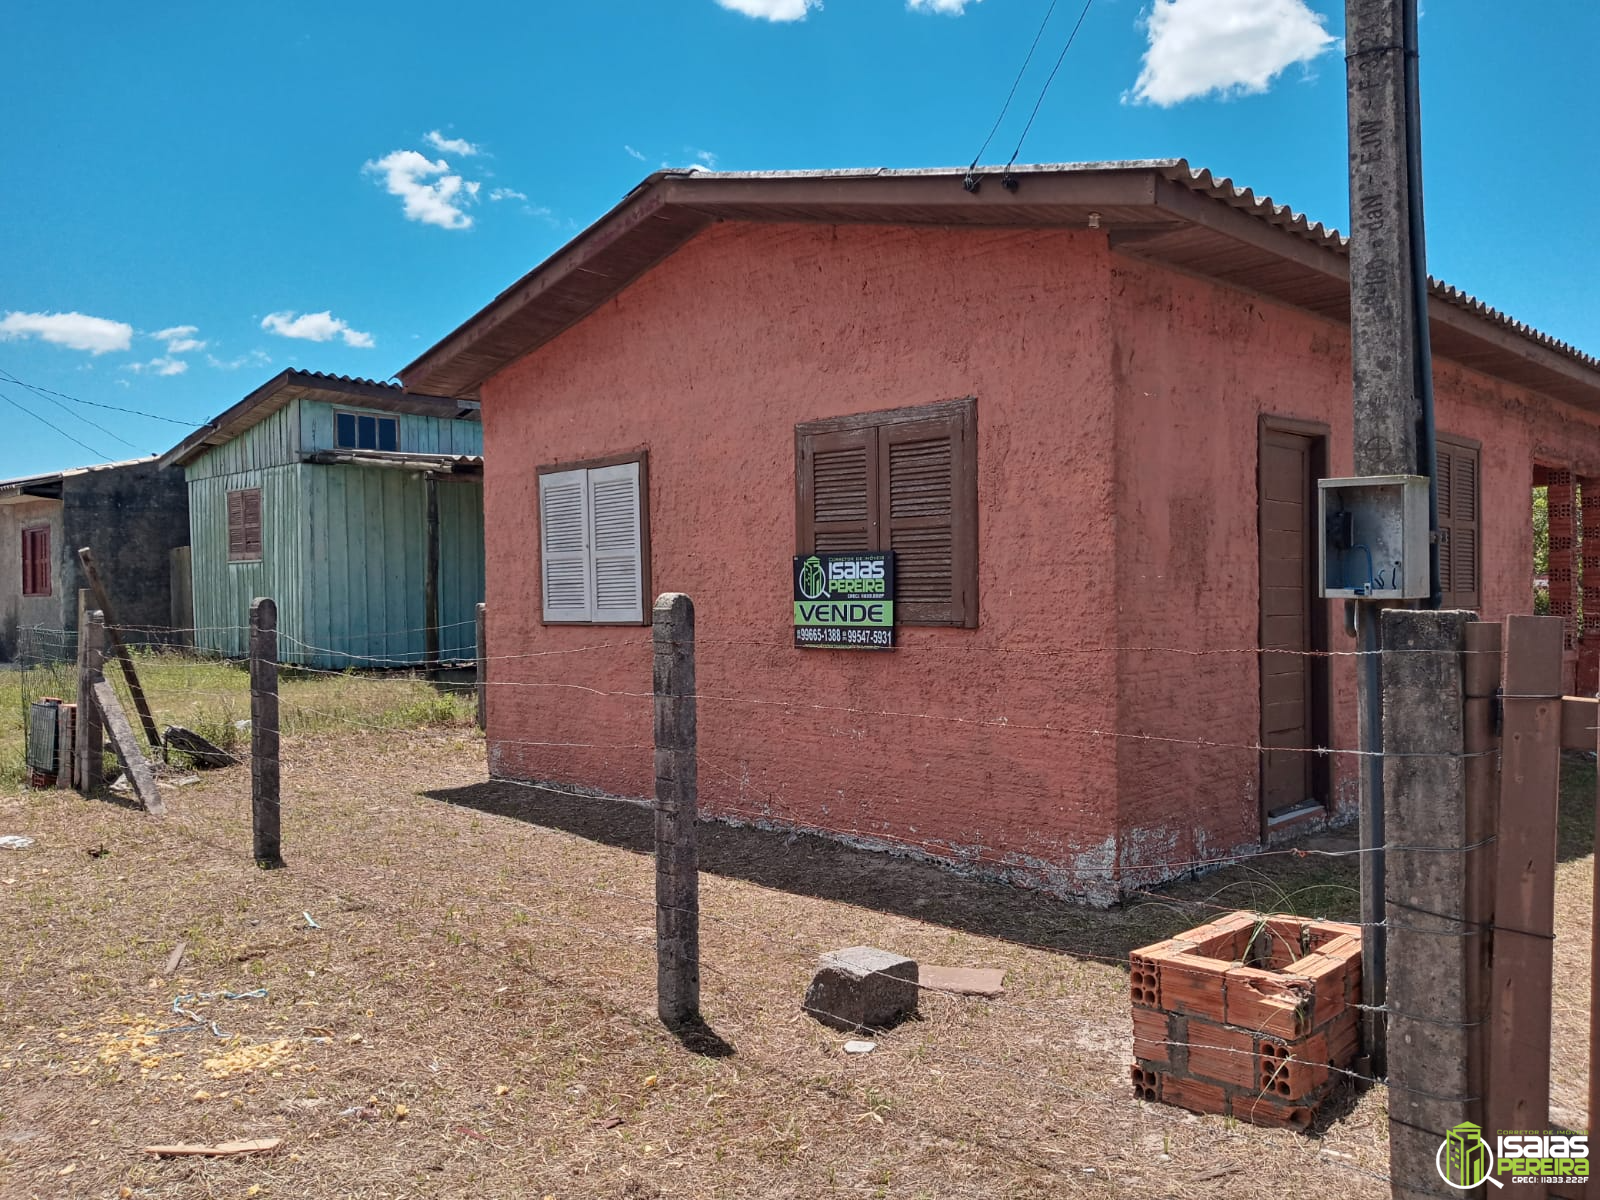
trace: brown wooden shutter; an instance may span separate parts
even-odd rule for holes
[[[971,405],[925,419],[889,422],[879,427],[879,508],[884,535],[883,548],[895,551],[897,619],[908,623],[964,625],[976,623],[976,501],[972,467],[974,446]]]
[[[50,532],[47,527],[21,530],[22,547],[23,595],[49,595],[51,591],[50,570]]]
[[[1440,436],[1437,445],[1440,584],[1443,604],[1448,608],[1475,609],[1481,607],[1480,517],[1480,451],[1476,445]]]
[[[247,561],[261,559],[262,553],[261,493],[259,488],[228,491],[227,495],[228,557],[230,561]]]
[[[797,550],[803,553],[879,549],[877,429],[871,427],[830,432],[797,432]]]
[[[260,558],[262,554],[262,528],[261,493],[259,489],[250,489],[243,494],[243,529],[245,554],[251,558]]]

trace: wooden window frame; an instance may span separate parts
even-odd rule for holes
[[[867,527],[868,549],[885,549],[890,480],[886,467],[890,447],[878,434],[885,428],[922,423],[959,423],[960,445],[952,448],[951,549],[952,594],[948,603],[896,600],[896,618],[899,625],[977,628],[979,612],[978,567],[977,424],[976,397],[970,396],[930,403],[807,421],[795,425],[795,553],[811,553],[815,548],[813,477],[805,466],[820,444],[835,441],[841,444],[865,443],[868,499]]]
[[[261,562],[264,557],[264,522],[262,518],[262,488],[256,487],[228,489],[225,495],[225,526],[227,541],[227,562],[232,563]],[[244,531],[244,507],[253,495],[255,505],[258,531],[257,540],[253,550]],[[234,538],[231,510],[234,495],[241,496],[240,540],[236,545]]]
[[[636,622],[583,620],[579,621],[551,621],[544,618],[544,588],[543,565],[541,560],[537,590],[539,601],[540,624],[550,626],[587,626],[591,625],[632,627],[652,625],[654,596],[652,588],[650,520],[649,457],[647,447],[634,450],[579,460],[538,465],[535,471],[535,511],[539,512],[538,479],[542,476],[582,470],[589,471],[608,467],[636,464],[638,471],[641,604],[642,619]],[[540,517],[540,542],[542,547],[542,517]]]
[[[1476,514],[1472,522],[1474,541],[1474,560],[1476,567],[1476,589],[1466,593],[1453,587],[1448,593],[1442,593],[1442,606],[1447,609],[1482,610],[1484,568],[1483,559],[1483,477],[1482,444],[1479,440],[1443,432],[1436,432],[1435,438],[1437,446],[1470,454],[1475,461]],[[1453,548],[1456,530],[1455,517],[1441,514],[1439,518],[1440,529],[1449,528]],[[1454,570],[1452,562],[1452,585],[1454,582]],[[1452,480],[1452,501],[1455,495]]]
[[[401,424],[398,415],[377,413],[349,408],[334,408],[334,448],[344,450],[358,450],[367,449],[378,452],[385,452],[380,450],[381,436],[375,433],[375,446],[370,448],[359,447],[359,419],[368,416],[378,422],[388,421],[393,424],[395,432],[395,446],[393,452],[401,452]],[[342,414],[353,417],[357,419],[357,436],[353,445],[342,445],[339,436],[339,418]]]
[[[49,523],[22,527],[21,532],[22,566],[22,595],[29,597],[48,597],[53,595],[51,529]],[[43,587],[39,586],[39,571],[40,559],[35,544],[42,538],[44,544],[43,565]]]

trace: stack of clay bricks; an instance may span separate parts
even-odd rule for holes
[[[1129,957],[1134,1039],[1133,1084],[1137,1097],[1270,1126],[1308,1128],[1339,1077],[1334,1068],[1348,1068],[1358,1054],[1361,947],[1359,927],[1336,922],[1236,912],[1178,936],[1137,950]]]

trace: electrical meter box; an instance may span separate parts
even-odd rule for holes
[[[1319,568],[1320,594],[1325,598],[1396,600],[1426,598],[1430,593],[1428,500],[1429,482],[1426,476],[1392,475],[1326,479],[1319,480]]]

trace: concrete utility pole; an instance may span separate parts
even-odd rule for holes
[[[1351,213],[1350,288],[1355,475],[1434,475],[1430,356],[1426,318],[1427,286],[1423,246],[1416,41],[1416,0],[1346,0],[1346,20],[1350,201]],[[1385,803],[1383,762],[1373,755],[1382,745],[1381,615],[1377,603],[1356,601],[1361,668],[1358,677],[1360,741],[1364,756],[1360,782],[1361,870],[1364,993],[1367,1005],[1382,1006],[1386,996],[1385,895]],[[1382,1012],[1366,1012],[1362,1037],[1375,1072],[1382,1074],[1387,1061]],[[1438,595],[1437,546],[1430,548],[1432,592]],[[1436,529],[1434,486],[1430,481],[1430,531]]]

